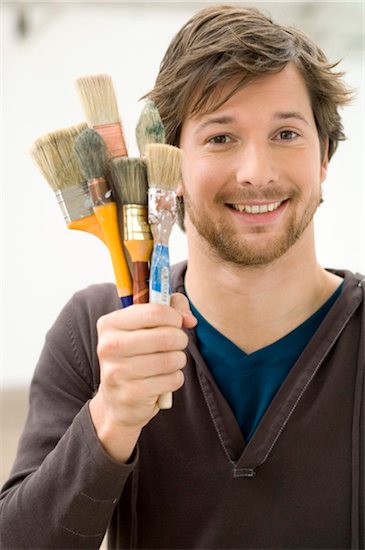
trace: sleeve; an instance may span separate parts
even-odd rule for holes
[[[103,449],[96,435],[89,412],[88,403],[98,386],[99,375],[96,351],[96,319],[103,313],[97,305],[102,303],[103,296],[99,293],[96,300],[85,291],[78,294],[66,305],[48,334],[31,384],[28,416],[20,442],[16,459],[9,479],[3,488],[0,497],[0,547],[10,549],[50,549],[99,548],[126,481],[138,462],[137,450],[126,465],[114,461]]]

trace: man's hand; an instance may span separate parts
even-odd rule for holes
[[[90,412],[98,436],[104,448],[115,460],[126,462],[131,455],[142,429],[159,411],[157,400],[161,394],[177,390],[183,385],[184,379],[182,370],[186,364],[186,355],[183,350],[187,347],[188,339],[182,328],[193,328],[197,321],[190,311],[187,299],[181,294],[172,294],[170,306],[155,304],[138,304],[125,309],[113,312],[100,318],[97,324],[98,338],[97,352],[99,359],[101,380],[98,392],[90,403]]]

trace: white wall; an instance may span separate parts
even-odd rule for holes
[[[25,4],[33,28],[27,38],[16,41],[12,32],[17,4],[2,4],[2,137],[1,160],[2,250],[2,304],[3,308],[1,382],[3,386],[25,384],[29,382],[47,330],[66,300],[78,289],[93,283],[114,279],[107,251],[94,237],[85,233],[67,230],[52,192],[30,159],[28,151],[34,139],[47,132],[83,121],[83,117],[74,86],[74,79],[85,74],[105,72],[113,75],[130,154],[138,154],[134,139],[134,130],[140,108],[137,100],[152,87],[161,58],[171,38],[192,13],[203,3],[104,3],[91,4],[75,3]],[[364,120],[362,91],[364,62],[351,38],[342,35],[338,24],[340,3],[327,2],[314,9],[310,3],[302,21],[298,19],[297,7],[307,3],[255,3],[270,10],[279,21],[305,27],[319,41],[323,40],[332,58],[346,56],[341,66],[348,71],[348,81],[360,89],[359,102],[344,113],[345,127],[350,139],[342,145],[331,164],[325,194],[326,201],[317,216],[319,260],[325,265],[365,271],[364,205],[363,184]],[[353,36],[361,35],[361,20],[357,3],[347,3],[346,12]],[[176,228],[172,240],[172,260],[177,261],[186,257],[185,240]],[[348,27],[348,21],[342,25],[343,34]]]

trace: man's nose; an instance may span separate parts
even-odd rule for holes
[[[250,141],[242,145],[237,156],[236,173],[236,177],[237,183],[243,186],[253,186],[257,188],[263,188],[270,184],[275,183],[278,179],[278,168],[274,157],[274,153],[269,144],[256,141]]]

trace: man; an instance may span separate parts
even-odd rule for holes
[[[351,95],[321,52],[303,33],[276,25],[253,8],[218,6],[201,11],[177,34],[166,54],[152,94],[166,127],[168,141],[184,150],[180,202],[188,243],[188,263],[174,268],[173,281],[174,294],[171,307],[153,304],[137,305],[120,312],[113,285],[100,285],[74,295],[49,333],[32,385],[30,411],[11,479],[3,488],[3,548],[98,548],[108,525],[110,548],[278,549],[363,548],[363,463],[364,279],[348,272],[323,269],[316,260],[313,225],[329,160],[343,136],[338,107],[347,103]],[[172,411],[158,411],[157,396],[168,391],[176,391]]]

